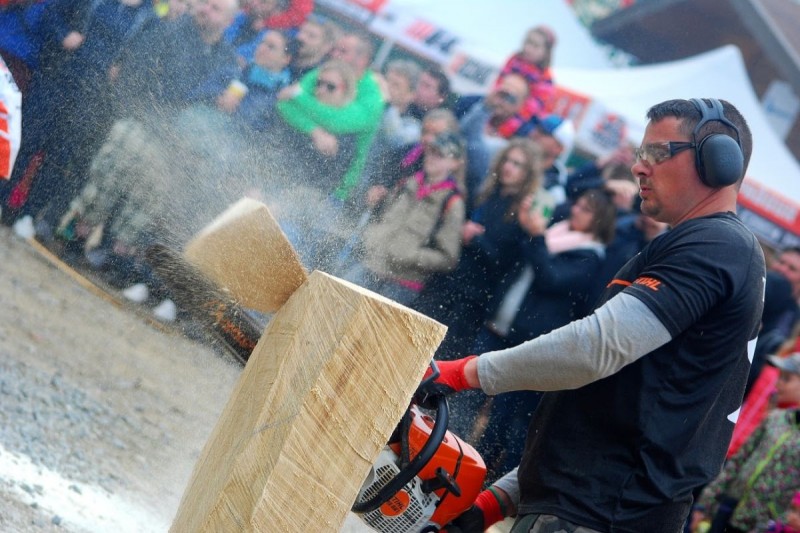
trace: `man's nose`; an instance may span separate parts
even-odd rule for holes
[[[636,160],[631,167],[631,173],[636,177],[640,175],[647,175],[651,171],[651,167],[646,161],[642,160]]]

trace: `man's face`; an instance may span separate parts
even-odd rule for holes
[[[198,27],[206,34],[221,34],[233,21],[236,11],[236,4],[234,0],[198,0],[195,7],[194,14],[195,21]]]
[[[440,93],[440,87],[436,78],[424,71],[420,76],[415,91],[414,102],[425,110],[436,109],[442,104],[443,99]]]
[[[298,51],[299,56],[305,58],[310,58],[324,55],[330,47],[326,42],[324,29],[317,23],[310,21],[306,21],[300,28],[296,37],[299,44]]]
[[[789,250],[782,253],[775,262],[771,266],[772,270],[780,273],[790,282],[793,288],[793,295],[797,298],[800,294],[800,253]]]
[[[389,96],[389,103],[399,107],[404,108],[410,104],[414,97],[414,89],[407,77],[395,71],[389,70],[386,74],[386,79]]]
[[[550,169],[555,163],[558,158],[563,152],[564,148],[556,138],[551,135],[542,132],[534,128],[529,136],[530,140],[531,139],[539,145],[542,151],[542,169]]]
[[[509,118],[518,112],[521,108],[527,95],[527,85],[523,78],[516,76],[507,76],[502,79],[498,88],[488,95],[487,99],[487,103],[493,111],[493,116],[502,119]]]
[[[690,149],[681,151],[661,162],[652,164],[644,160],[637,160],[630,169],[640,185],[641,209],[642,213],[656,220],[673,226],[684,220],[700,201],[709,195],[709,191],[701,182],[694,164],[694,151]],[[688,142],[690,139],[679,131],[680,120],[674,117],[668,117],[656,122],[651,122],[647,125],[641,146],[670,141]]]
[[[331,52],[331,56],[335,59],[337,59],[349,64],[358,71],[363,70],[365,66],[358,40],[355,36],[349,35],[338,40]]]

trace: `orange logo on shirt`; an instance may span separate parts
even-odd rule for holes
[[[644,276],[637,278],[634,282],[634,284],[638,284],[649,288],[657,292],[662,282],[654,278]]]

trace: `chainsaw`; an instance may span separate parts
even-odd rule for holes
[[[449,410],[445,396],[426,397],[422,408],[416,393],[407,410],[371,469],[360,490],[352,509],[369,526],[380,533],[403,533],[436,532],[469,508],[482,489],[486,473],[485,463],[475,449],[448,430]],[[145,256],[152,269],[168,287],[175,303],[211,332],[243,367],[258,342],[263,327],[228,294],[179,254],[165,246],[156,244],[147,249]],[[432,372],[421,385],[438,378],[438,367],[431,361]]]

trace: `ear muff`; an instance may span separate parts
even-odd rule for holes
[[[722,104],[717,99],[690,99],[701,114],[701,118],[693,132],[693,140],[696,144],[696,155],[695,164],[701,181],[708,186],[717,188],[729,186],[734,184],[744,175],[744,160],[738,128],[724,116]],[[698,141],[698,134],[703,125],[712,121],[718,121],[733,129],[736,134],[736,139],[724,134],[710,134]]]

